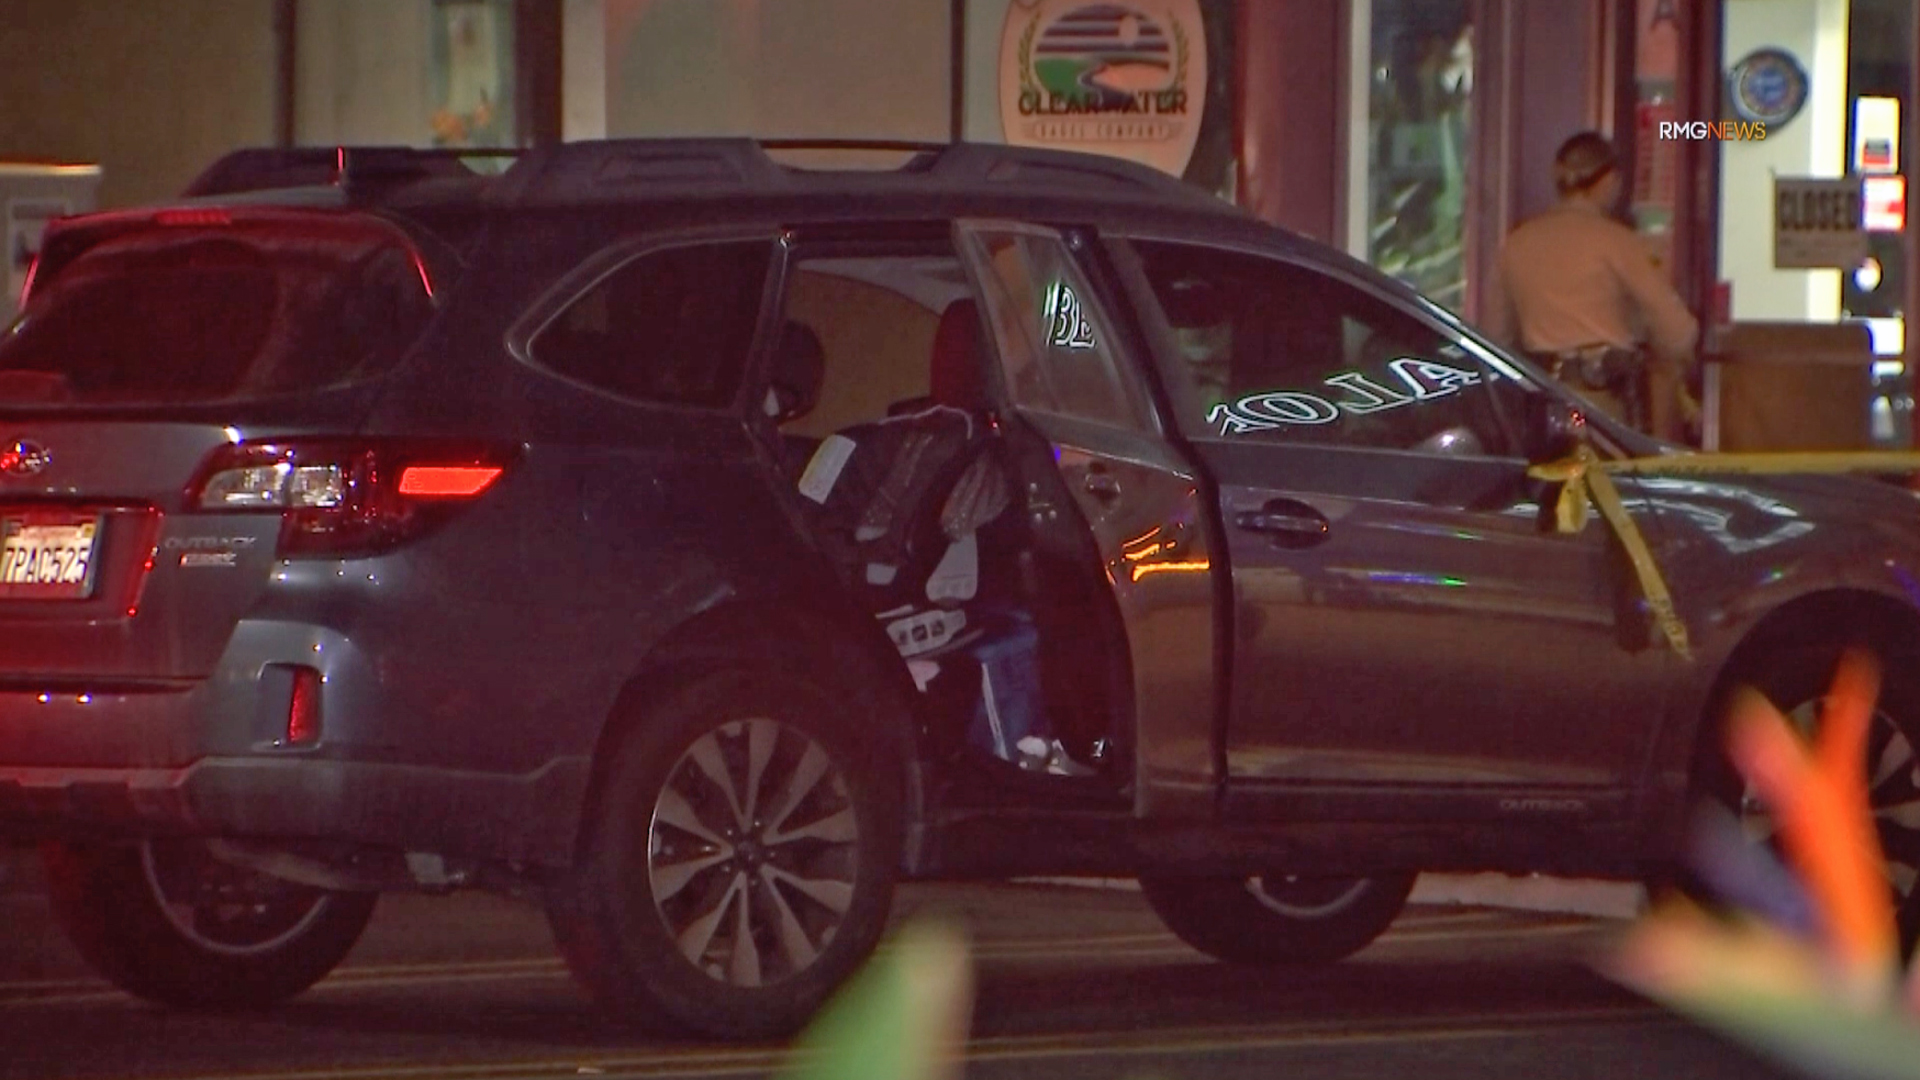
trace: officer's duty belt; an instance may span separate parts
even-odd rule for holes
[[[1646,359],[1644,350],[1612,346],[1598,346],[1586,348],[1547,352],[1531,351],[1527,354],[1556,380],[1591,390],[1614,390],[1631,385],[1639,376]]]

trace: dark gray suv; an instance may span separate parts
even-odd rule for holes
[[[1876,807],[1907,916],[1920,852],[1913,740],[1920,732],[1920,503],[1877,479],[1642,475],[1618,481],[1690,630],[1687,655],[1663,640],[1611,528],[1555,529],[1554,486],[1528,470],[1580,438],[1603,458],[1668,452],[1612,425],[1434,305],[1370,269],[1146,170],[1099,158],[979,146],[901,147],[897,169],[803,169],[779,161],[794,146],[722,140],[582,143],[529,152],[495,176],[427,151],[248,152],[220,162],[177,204],[58,223],[0,358],[0,837],[43,843],[57,912],[92,965],[130,993],[182,1006],[258,1006],[302,991],[341,960],[384,890],[491,887],[544,901],[571,970],[613,1013],[743,1038],[793,1031],[875,946],[899,878],[1133,875],[1172,929],[1201,950],[1242,963],[1328,962],[1362,948],[1393,921],[1419,870],[1480,869],[1637,877],[1672,856],[1693,799],[1739,803],[1705,720],[1735,682],[1753,682],[1809,722],[1838,649],[1863,641],[1887,659],[1889,685],[1871,747]]]

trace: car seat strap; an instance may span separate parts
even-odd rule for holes
[[[976,534],[969,533],[949,545],[945,553],[928,578],[925,591],[927,599],[933,603],[970,601],[976,595],[979,581],[979,561]]]

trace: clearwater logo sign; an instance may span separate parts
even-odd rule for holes
[[[1000,75],[1000,100],[1005,137],[1010,144],[1101,153],[1139,161],[1177,176],[1183,174],[1196,144],[1206,93],[1205,33],[1197,0],[1139,0],[1133,3],[1090,3],[1085,0],[1012,0],[1003,30]]]

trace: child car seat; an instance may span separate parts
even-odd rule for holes
[[[815,522],[823,543],[870,609],[890,618],[889,632],[905,656],[927,651],[950,640],[966,622],[959,609],[979,592],[978,530],[1006,510],[1012,499],[989,418],[975,304],[965,299],[947,307],[937,329],[931,359],[932,393],[921,409],[843,430],[821,442],[799,482],[800,493],[820,507]]]
[[[984,576],[979,533],[1002,519],[1014,500],[1000,441],[991,420],[976,305],[966,299],[948,305],[937,328],[931,361],[930,397],[895,407],[887,419],[846,429],[821,443],[799,483],[802,494],[819,505],[819,532],[846,576],[882,622],[919,686],[954,720],[946,734],[958,737],[975,750],[1031,770],[1076,776],[1090,771],[1072,761],[1045,727],[1035,630],[1030,616],[1011,604],[1014,572],[1001,573],[989,557]]]

